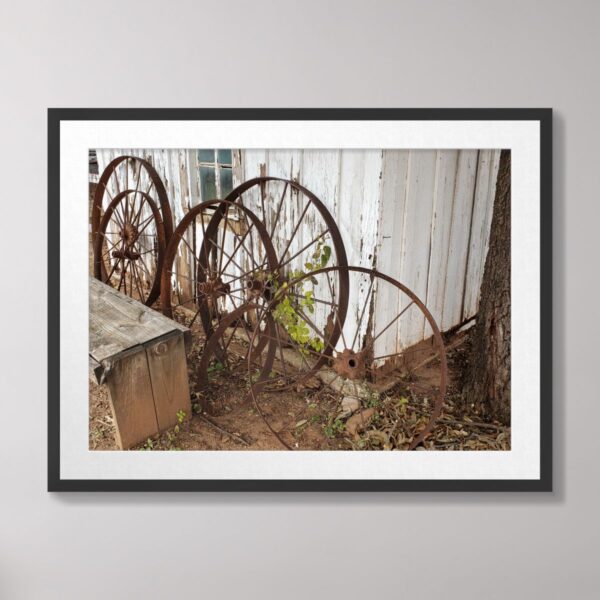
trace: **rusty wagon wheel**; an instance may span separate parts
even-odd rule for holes
[[[382,395],[398,394],[406,416],[406,422],[390,433],[392,445],[402,437],[406,449],[414,449],[430,434],[442,410],[446,390],[447,368],[443,339],[434,318],[421,300],[407,287],[387,275],[361,267],[328,267],[298,277],[279,289],[264,312],[273,315],[276,334],[263,332],[272,344],[265,362],[259,371],[256,362],[248,362],[252,395],[256,403],[260,394],[275,402],[278,391],[305,382],[320,369],[319,378],[338,399],[338,407],[347,396],[355,398],[360,406],[367,406]],[[338,318],[339,307],[331,296],[330,276],[343,269],[349,275],[350,291],[348,317],[343,324]],[[286,343],[282,342],[281,330],[288,332]]]
[[[264,321],[255,317],[270,300],[272,291],[272,280],[278,264],[278,260],[270,238],[264,225],[251,211],[242,205],[220,200],[213,200],[196,205],[186,214],[177,227],[167,248],[161,280],[161,306],[164,315],[183,321],[190,329],[197,320],[201,324],[206,340],[210,338],[214,330],[225,316],[251,300],[256,306],[256,312],[249,315],[249,321],[239,321],[237,330],[242,338],[235,351],[245,354],[252,335],[254,325],[259,325]],[[220,345],[215,354],[220,362],[227,366],[229,346]],[[259,351],[265,348],[269,341],[260,338]],[[216,210],[222,215],[224,219],[213,219]],[[249,242],[250,236],[254,237],[255,244],[251,249]]]
[[[94,241],[94,277],[149,306],[155,302],[160,292],[160,276],[166,245],[166,238],[163,221],[158,207],[150,195],[138,190],[124,190],[115,196],[108,206],[100,222]]]
[[[244,182],[229,193],[225,200],[237,203],[250,209],[264,224],[271,239],[279,261],[277,270],[273,277],[275,286],[281,286],[288,280],[304,273],[328,266],[347,267],[347,257],[341,234],[334,218],[325,205],[316,195],[296,181],[273,177],[258,177]],[[337,313],[339,321],[343,325],[347,305],[348,291],[348,273],[343,269],[338,269],[331,277],[332,293],[338,300],[339,304]],[[213,218],[217,222],[223,220],[224,216],[218,209]],[[251,233],[248,243],[251,249],[256,244]]]
[[[166,189],[159,175],[150,162],[139,157],[127,155],[123,155],[114,159],[106,166],[99,179],[93,199],[91,221],[92,234],[94,238],[99,228],[104,208],[113,200],[115,195],[129,189],[134,190],[138,193],[142,192],[151,197],[160,210],[167,244],[173,232],[173,219]]]

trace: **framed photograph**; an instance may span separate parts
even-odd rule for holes
[[[48,279],[49,283],[48,412],[48,490],[61,491],[552,491],[552,237],[552,111],[548,109],[50,109],[48,115]]]

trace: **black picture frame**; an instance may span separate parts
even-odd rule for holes
[[[50,108],[48,112],[48,491],[246,491],[384,492],[507,491],[511,492],[552,491],[552,210],[552,108],[418,109],[292,109],[214,109]],[[533,480],[242,480],[83,480],[62,479],[60,473],[60,138],[60,123],[73,120],[77,121],[128,120],[175,120],[179,121],[218,120],[375,120],[401,120],[538,121],[540,125],[540,278],[540,478]]]

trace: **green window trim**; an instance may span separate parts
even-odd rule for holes
[[[231,149],[197,149],[197,163],[199,172],[201,201],[217,199],[221,199],[227,196],[233,190],[233,153]]]

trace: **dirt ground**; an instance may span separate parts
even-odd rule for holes
[[[282,442],[273,434],[259,413],[247,390],[249,386],[243,369],[229,371],[219,368],[211,371],[209,389],[200,393],[196,390],[194,368],[188,367],[194,415],[189,421],[138,446],[135,450],[285,450],[282,441],[293,450],[406,450],[414,433],[425,425],[431,406],[431,390],[416,389],[410,381],[399,381],[395,387],[379,396],[360,401],[361,405],[352,415],[340,416],[340,395],[324,385],[312,383],[310,388],[282,391],[260,397],[259,407],[270,425],[278,434]],[[448,340],[449,384],[443,411],[433,432],[417,450],[510,450],[510,429],[497,423],[484,423],[474,415],[459,414],[455,404],[469,338],[463,333],[460,337]],[[115,429],[106,386],[90,383],[89,444],[90,450],[116,450]],[[197,343],[190,353],[188,364],[192,366],[203,344],[195,325],[193,329]],[[437,364],[430,365],[432,374],[437,370]],[[203,400],[207,410],[201,410]]]

